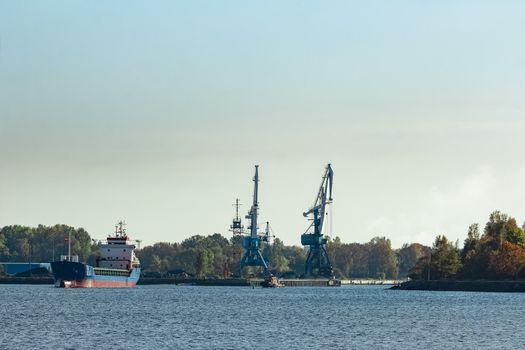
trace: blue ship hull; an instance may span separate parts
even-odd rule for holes
[[[86,264],[82,263],[67,261],[56,261],[51,263],[52,272],[54,277],[55,286],[59,287],[82,288],[130,288],[135,286],[140,276],[140,267],[134,267],[131,271],[118,269],[96,268]]]

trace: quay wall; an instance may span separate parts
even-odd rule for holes
[[[486,280],[477,280],[473,281],[461,280],[413,280],[394,286],[390,289],[401,290],[418,290],[441,291],[457,291],[480,292],[514,292],[525,293],[525,280],[494,281]]]

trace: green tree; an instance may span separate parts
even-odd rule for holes
[[[437,236],[434,243],[431,256],[430,271],[431,279],[445,279],[454,278],[457,274],[461,267],[461,264],[458,247],[448,241],[447,237],[443,235],[441,236]]]
[[[8,258],[10,254],[9,255],[9,250],[6,244],[6,239],[2,229],[1,231],[0,229],[0,261],[6,261]]]
[[[515,219],[510,217],[506,214],[504,214],[499,211],[494,211],[490,216],[485,228],[486,242],[492,245],[494,249],[501,247],[502,243],[505,241],[525,247],[525,234],[522,228],[519,227]]]
[[[150,264],[149,265],[149,269],[152,271],[159,272],[161,271],[162,263],[160,257],[154,254],[155,255],[152,255]]]
[[[211,263],[212,258],[213,260],[213,256],[211,252],[206,249],[202,249],[198,251],[198,253],[196,261],[196,273],[198,277],[203,278],[207,276],[212,270]]]
[[[483,269],[480,263],[481,252],[483,248],[481,244],[480,238],[479,225],[475,223],[469,226],[467,237],[464,242],[464,245],[460,255],[461,260],[462,264],[461,277],[464,278],[474,278],[481,275]]]
[[[464,246],[462,250],[461,255],[462,260],[464,260],[467,255],[470,251],[475,251],[478,247],[480,240],[479,224],[475,223],[471,225],[468,227],[467,237],[464,242]]]
[[[398,274],[398,263],[397,258],[391,246],[390,240],[384,237],[374,237],[368,244],[370,248],[369,251],[369,276],[375,278],[397,278]]]
[[[353,278],[366,278],[371,276],[369,269],[370,268],[369,259],[371,247],[370,244],[351,243],[349,244],[345,244],[344,253],[345,259],[348,265],[347,265],[346,269],[348,272],[348,277]]]
[[[401,249],[397,250],[397,255],[399,263],[399,274],[402,278],[408,276],[409,272],[416,264],[420,258],[430,255],[431,248],[418,243],[414,243],[412,244],[404,244]]]
[[[430,252],[429,255],[420,257],[417,261],[415,265],[411,267],[408,273],[408,277],[412,279],[418,280],[422,280],[429,279],[430,275],[429,276],[430,258]]]
[[[334,271],[335,276],[341,278],[349,278],[352,273],[353,263],[354,254],[352,254],[351,247],[350,245],[342,243],[340,238],[337,237],[333,241],[328,242],[328,251],[331,261],[333,265]]]
[[[283,246],[283,255],[287,258],[289,267],[292,275],[298,277],[304,274],[305,265],[307,254],[307,249],[302,247],[292,246]]]
[[[276,238],[273,243],[274,244],[269,245],[265,245],[263,252],[267,253],[262,255],[267,257],[269,261],[269,269],[278,273],[288,272],[290,270],[289,263],[288,259],[284,256],[284,243],[278,238]]]

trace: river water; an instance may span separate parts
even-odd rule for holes
[[[324,348],[347,349],[455,349],[517,349],[525,347],[525,294],[410,291],[391,291],[382,286],[348,286],[328,288],[303,287],[275,289],[240,287],[142,286],[131,289],[58,289],[51,286],[0,285],[0,349],[280,349],[313,349]]]

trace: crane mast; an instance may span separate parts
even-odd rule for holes
[[[259,202],[258,201],[258,184],[259,180],[258,173],[258,165],[255,165],[254,187],[253,202],[246,218],[250,220],[249,228],[250,232],[249,236],[244,237],[243,246],[245,252],[240,262],[240,269],[241,275],[245,266],[258,266],[263,268],[263,272],[267,276],[271,275],[267,264],[260,251],[261,243],[268,240],[267,235],[259,235],[257,231],[258,227],[257,221],[258,217]]]
[[[305,277],[321,277],[332,278],[334,277],[332,265],[326,250],[326,244],[328,240],[323,234],[324,224],[327,207],[332,201],[333,171],[330,164],[328,164],[325,171],[318,193],[313,206],[307,211],[303,213],[304,218],[311,216],[313,222],[307,232],[301,235],[301,245],[310,247],[305,265]],[[313,232],[309,231],[313,226]]]

